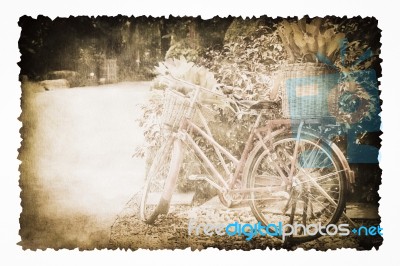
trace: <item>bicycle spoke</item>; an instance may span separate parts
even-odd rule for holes
[[[332,173],[326,174],[326,175],[315,178],[314,179],[311,175],[307,174],[305,175],[311,179],[307,181],[303,181],[298,184],[300,184],[309,183],[307,182],[316,181],[314,182],[329,178],[330,177],[338,175],[340,172],[344,172],[346,170],[339,170],[341,171],[337,171]],[[307,173],[301,168],[299,168],[299,170],[305,172],[303,173]]]
[[[271,179],[280,180],[280,176],[276,175],[258,175],[255,177],[260,178],[267,179]]]
[[[327,208],[325,207],[329,204],[324,204],[323,201],[319,200],[318,198],[313,195],[308,195],[310,196],[308,197],[313,199],[312,203],[315,203],[320,205],[321,207],[321,209]],[[321,197],[320,195],[319,197]]]
[[[317,159],[316,155],[317,155],[318,152],[315,151],[317,151],[317,148],[319,152],[320,150],[318,148],[319,143],[320,143],[321,139],[318,139],[317,143],[314,145],[313,146],[311,150],[306,148],[303,154],[308,154],[306,153],[313,155],[311,156],[309,155],[305,164],[306,167],[309,168],[318,168],[316,167],[311,167],[309,166],[314,166]],[[310,144],[309,145],[310,147]]]
[[[300,138],[297,148],[297,155],[294,151],[297,139],[292,135],[273,142],[273,153],[277,154],[276,163],[286,173],[290,173],[294,161],[293,173],[291,182],[292,183],[290,196],[286,191],[287,187],[283,186],[280,193],[287,193],[287,197],[276,198],[271,196],[275,193],[266,192],[258,193],[251,193],[249,198],[253,212],[257,218],[267,224],[280,222],[288,224],[301,224],[305,227],[310,224],[320,223],[326,225],[332,222],[336,222],[339,217],[343,207],[343,189],[340,189],[344,182],[345,172],[342,166],[336,162],[333,156],[336,156],[330,145],[327,145],[322,138],[315,138],[311,140]],[[278,171],[273,163],[268,162],[272,157],[265,153],[261,153],[255,158],[250,185],[254,187],[263,187],[272,189],[279,189],[281,188],[274,186],[280,182]],[[308,239],[313,236],[305,236],[301,226],[297,229],[295,235],[291,238],[300,239]]]
[[[313,179],[311,178],[313,177],[307,176],[311,179],[310,180],[319,191],[334,205],[336,206],[337,205],[336,203],[324,189]],[[304,169],[303,172],[305,173]]]

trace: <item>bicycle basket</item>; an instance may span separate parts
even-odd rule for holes
[[[302,63],[300,64],[290,64],[281,68],[280,72],[282,79],[281,87],[282,93],[282,110],[284,118],[297,119],[331,117],[336,117],[339,109],[338,102],[338,86],[339,74],[336,70],[324,64],[310,63]]]
[[[190,115],[191,113],[190,104],[190,100],[181,93],[168,89],[164,93],[163,112],[161,118],[161,122],[171,128],[174,129],[178,128],[182,119],[183,119],[185,115]]]

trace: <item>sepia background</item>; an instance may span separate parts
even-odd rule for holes
[[[252,84],[232,70],[231,75],[227,77],[222,75],[231,65],[226,54],[244,59],[238,69],[252,67],[246,64],[255,62],[264,67],[262,75],[272,73],[276,64],[284,60],[286,55],[275,32],[280,19],[265,17],[244,20],[240,18],[213,18],[205,21],[200,18],[156,18],[119,16],[113,17],[78,17],[49,19],[41,16],[36,19],[24,16],[20,18],[21,36],[19,41],[22,93],[21,105],[23,112],[20,119],[23,123],[21,134],[23,140],[19,158],[22,162],[20,185],[22,189],[21,244],[24,248],[78,248],[87,249],[109,247],[110,229],[124,206],[141,187],[143,183],[146,164],[146,158],[141,157],[148,135],[143,135],[145,128],[138,126],[143,114],[143,104],[146,106],[155,73],[153,68],[164,59],[185,57],[212,70],[221,81],[246,88]],[[375,18],[344,19],[332,17],[330,22],[345,27],[342,31],[352,33],[347,36],[351,41],[360,40],[376,53],[370,65],[380,76],[379,35]],[[363,178],[358,180],[356,193],[352,196],[354,201],[361,203],[371,203],[377,208],[381,172],[377,163],[366,165],[351,165],[358,175],[362,172]],[[363,141],[376,148],[380,147],[379,131],[378,134],[367,135]],[[260,47],[271,54],[257,56]],[[259,43],[259,47],[254,46],[264,36],[269,36],[268,40]],[[266,81],[261,89],[270,89]],[[368,29],[373,29],[370,34],[362,34]],[[235,50],[238,46],[243,45],[239,51]],[[353,24],[361,28],[352,29]],[[275,46],[266,48],[272,42]],[[249,59],[255,57],[258,61]]]

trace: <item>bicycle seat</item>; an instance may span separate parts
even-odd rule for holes
[[[279,103],[275,101],[265,100],[258,101],[244,100],[240,100],[239,102],[238,100],[238,104],[246,108],[246,109],[265,110],[270,110],[279,108]]]

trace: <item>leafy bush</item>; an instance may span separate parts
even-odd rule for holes
[[[167,87],[176,91],[186,94],[188,94],[192,89],[179,82],[172,81],[165,78],[169,75],[179,78],[193,84],[199,85],[210,90],[215,90],[218,84],[213,74],[205,68],[200,66],[196,66],[193,62],[188,62],[183,56],[179,59],[169,59],[160,63],[155,69],[156,77],[153,81],[151,94],[148,102],[141,105],[143,116],[138,120],[139,126],[143,128],[146,143],[146,146],[138,147],[136,150],[135,155],[141,157],[145,156],[146,152],[146,149],[152,149],[159,145],[162,130],[161,117],[163,110],[163,103],[164,91]]]
[[[234,98],[238,100],[265,100],[270,99],[270,94],[272,90],[275,71],[279,69],[280,65],[285,64],[287,56],[275,27],[259,26],[253,26],[250,30],[246,31],[246,35],[242,36],[231,37],[221,50],[208,50],[203,53],[203,57],[197,62],[205,66],[215,73],[215,76],[219,83],[229,88],[225,93],[229,94]],[[255,121],[255,116],[250,115],[238,116],[232,112],[224,112],[218,117],[218,121],[212,122],[210,126],[213,130],[214,137],[225,147],[226,147],[239,158],[247,140],[250,128]],[[278,108],[270,111],[264,119],[269,119],[277,117],[281,115],[281,110]]]
[[[163,89],[168,87],[187,94],[187,88],[181,84],[172,82],[165,82],[163,76],[171,74],[192,83],[212,89],[219,89],[229,97],[239,100],[269,100],[274,81],[274,76],[280,66],[288,63],[288,51],[279,35],[278,25],[270,27],[264,26],[257,26],[255,31],[246,31],[246,35],[228,39],[222,48],[198,51],[199,57],[191,57],[197,63],[189,62],[185,59],[170,59],[160,64],[156,69],[158,75],[154,80],[152,96],[149,103],[142,106],[144,115],[140,123],[144,127],[147,146],[138,150],[138,154],[145,155],[149,158],[157,147],[161,129],[159,118],[162,112],[162,103]],[[349,75],[342,74],[339,88],[342,94],[340,98],[340,121],[348,125],[361,119],[380,122],[377,118],[379,102],[379,95],[369,93],[376,88],[375,80],[371,80],[367,72],[361,75],[359,71],[367,69],[371,66],[376,66],[379,49],[372,47],[373,53],[367,58],[363,58],[369,47],[368,40],[360,39],[351,39],[343,46],[338,48],[329,59],[334,59],[332,63],[343,73],[349,73]],[[219,105],[211,104],[210,108],[216,112],[209,120],[209,125],[215,139],[239,158],[249,134],[250,126],[254,123],[255,117],[251,115],[239,116],[235,113],[226,104]],[[325,37],[334,39],[350,28],[357,32],[362,26],[352,22],[348,24],[340,24],[333,20],[326,20],[321,27],[325,33],[329,30]],[[217,163],[218,161],[212,146],[196,135],[195,140],[205,151],[208,158]],[[272,119],[281,116],[280,107],[270,111],[264,119]],[[185,161],[186,175],[189,171],[206,171],[199,167]],[[193,185],[180,183],[180,188],[191,189]],[[329,131],[330,135],[337,136],[342,134]],[[354,109],[358,109],[357,116],[351,114]],[[358,73],[355,77],[351,78],[351,73]],[[359,127],[358,132],[363,133],[363,128]],[[351,66],[350,62],[359,62]],[[172,56],[177,57],[179,52]]]
[[[217,79],[220,83],[233,87],[233,93],[240,99],[262,100],[268,99],[272,88],[273,80],[273,74],[280,66],[286,62],[286,53],[276,30],[265,26],[261,26],[247,36],[240,36],[225,44],[222,50],[209,50],[205,52],[199,63],[205,66],[215,73]]]
[[[147,146],[137,149],[136,155],[145,156],[150,159],[159,145],[161,131],[160,118],[162,111],[162,91],[167,87],[188,94],[188,88],[177,82],[167,81],[163,78],[169,74],[194,84],[213,90],[222,89],[221,91],[232,97],[239,99],[257,100],[268,99],[272,86],[272,73],[278,68],[279,64],[283,64],[286,55],[278,36],[274,30],[266,27],[261,27],[250,36],[244,36],[234,41],[227,43],[222,50],[206,50],[196,64],[189,62],[184,58],[178,59],[169,59],[161,63],[156,68],[157,76],[154,80],[152,96],[148,103],[144,104],[142,108],[144,115],[139,122],[144,129]],[[254,122],[255,116],[246,115],[238,118],[228,103],[219,101],[212,101],[208,98],[209,108],[215,112],[208,119],[209,125],[215,139],[223,146],[232,152],[235,156],[239,157],[249,134],[250,127]],[[223,168],[218,163],[217,157],[212,146],[199,136],[194,136],[196,142],[202,147],[209,159],[215,162],[218,168]],[[206,172],[206,170],[192,163],[191,167],[185,167],[186,173],[198,171]],[[183,190],[191,189],[191,185],[181,181],[178,186]],[[276,109],[270,115],[271,117],[279,115],[280,110]]]
[[[168,59],[179,58],[182,56],[190,61],[196,61],[198,58],[198,50],[194,49],[191,44],[191,40],[187,39],[182,39],[171,46],[167,52],[165,58]]]

